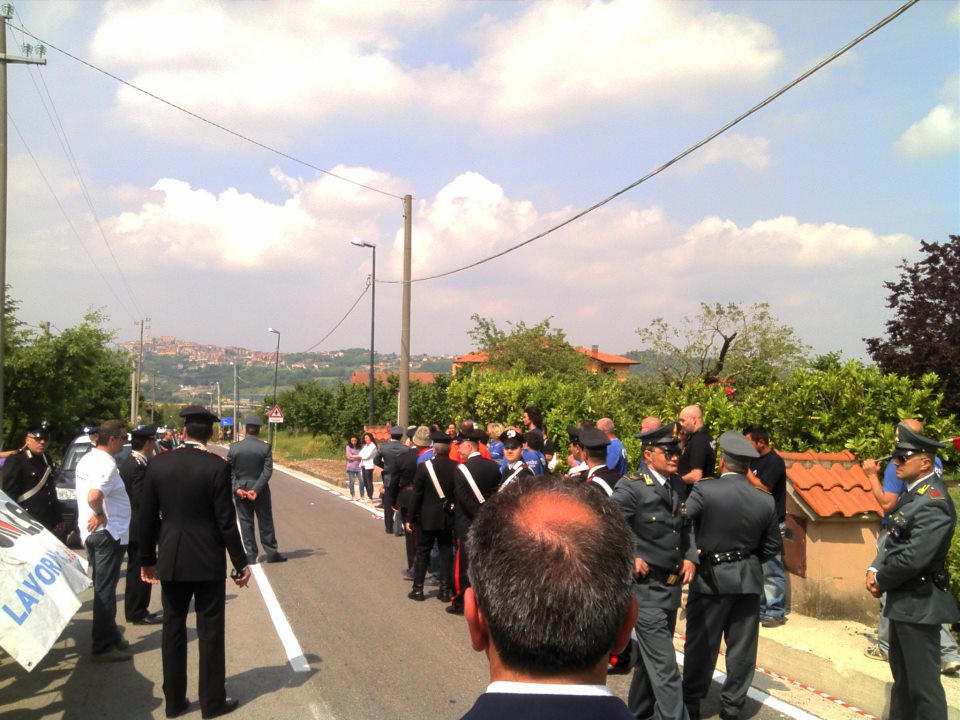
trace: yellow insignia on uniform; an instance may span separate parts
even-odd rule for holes
[[[673,425],[672,440],[679,442],[680,437],[679,430],[680,428],[679,423],[674,423]]]
[[[917,489],[917,495],[924,495],[929,490],[931,486],[928,484],[926,484]]]
[[[900,428],[898,424],[895,428],[894,439],[894,445],[899,444],[900,440]]]

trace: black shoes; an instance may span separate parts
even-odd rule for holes
[[[168,718],[175,718],[184,713],[189,709],[190,703],[189,699],[185,698],[173,708],[166,709],[165,716]]]
[[[414,585],[414,586],[410,593],[408,593],[408,598],[417,601],[424,601],[425,599],[424,593],[422,584],[421,586]]]
[[[463,607],[459,605],[450,605],[444,610],[449,614],[461,616],[465,613],[464,612]]]
[[[274,555],[267,558],[267,563],[280,563],[287,562],[287,558],[278,553]]]
[[[132,621],[132,624],[137,625],[158,625],[163,623],[162,616],[160,613],[148,613],[147,615],[137,620]]]
[[[213,718],[228,714],[234,711],[239,706],[239,700],[227,697],[219,707],[208,713],[202,713],[202,717],[206,719],[209,718]]]
[[[437,596],[438,600],[445,603],[449,603],[452,597],[452,594],[450,588],[443,585],[441,585]]]

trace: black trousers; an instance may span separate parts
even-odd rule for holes
[[[438,547],[440,559],[440,581],[442,586],[448,589],[451,585],[450,580],[452,571],[453,551],[452,530],[426,530],[418,528],[419,537],[414,568],[414,586],[423,587],[432,548],[435,542]]]
[[[686,716],[684,706],[682,685],[673,642],[678,608],[645,607],[641,604],[635,627],[640,649],[640,658],[634,671],[628,694],[628,706],[637,718],[643,719],[656,717],[662,720],[684,720]]]
[[[683,672],[683,691],[685,704],[699,708],[699,703],[708,694],[719,651],[722,637],[726,643],[726,679],[721,689],[721,705],[726,714],[735,717],[740,714],[754,675],[759,635],[759,594],[718,595],[690,592],[688,596],[686,638],[684,649],[686,663]]]
[[[167,712],[173,712],[180,708],[186,696],[187,682],[187,639],[186,622],[191,599],[194,599],[199,649],[199,695],[202,714],[212,713],[222,706],[226,698],[225,683],[225,581],[221,580],[201,582],[183,582],[163,581],[161,593],[164,611],[162,641],[163,689]]]
[[[468,574],[468,567],[467,538],[458,536],[456,540],[456,553],[453,570],[453,583],[454,595],[452,599],[452,605],[462,608],[464,603],[464,592],[470,585]]]
[[[889,715],[890,720],[944,720],[948,717],[945,693],[940,676],[940,625],[917,624],[890,619],[889,648],[889,662],[894,680]]]
[[[393,486],[396,481],[391,481],[389,485],[385,479],[384,490],[382,497],[385,528],[387,532],[392,534],[394,531],[394,514],[393,504],[395,500],[393,491]]]
[[[405,532],[405,546],[407,562],[407,568],[412,570],[416,556],[418,528],[414,526],[414,532]],[[404,526],[409,520],[408,508],[404,507],[400,507],[400,511]]]
[[[126,581],[124,600],[124,606],[125,618],[127,622],[133,622],[141,620],[149,614],[149,608],[151,597],[152,585],[142,581],[140,573],[141,569],[138,542],[131,537],[127,547],[127,558]]]
[[[265,485],[255,501],[244,499],[236,498],[236,506],[241,535],[245,551],[248,558],[256,558],[259,554],[254,532],[254,515],[259,528],[260,542],[269,559],[278,554],[278,548],[272,515],[272,503],[269,485]]]

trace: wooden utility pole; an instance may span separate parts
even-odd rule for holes
[[[402,290],[401,346],[399,376],[398,423],[402,428],[407,428],[409,417],[410,340],[411,294],[412,234],[412,195],[405,195],[403,199],[404,217],[403,283]]]
[[[39,57],[24,57],[8,55],[6,44],[7,21],[12,17],[13,6],[5,3],[0,10],[0,450],[3,446],[3,434],[5,412],[4,401],[4,356],[5,334],[6,264],[7,187],[7,63],[46,65],[46,60],[43,56],[45,49],[41,45],[37,50]],[[29,48],[28,54],[32,53],[33,48]]]

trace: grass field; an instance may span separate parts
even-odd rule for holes
[[[274,456],[277,461],[300,461],[313,458],[320,458],[333,459],[340,458],[344,452],[344,448],[326,435],[315,436],[309,433],[284,432],[280,430],[277,434],[274,444]],[[266,439],[265,431],[261,436]]]

